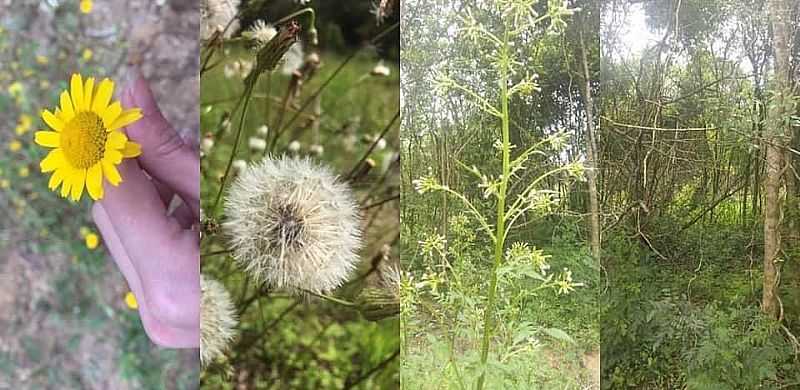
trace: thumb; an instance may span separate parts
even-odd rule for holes
[[[148,83],[138,68],[134,68],[130,71],[128,83],[121,97],[122,104],[126,107],[137,107],[142,110],[143,116],[140,120],[127,126],[127,134],[131,140],[140,144],[142,148],[142,153],[138,159],[143,168],[151,175],[174,190],[189,205],[195,216],[199,216],[199,158],[193,149],[184,143],[180,136],[162,114],[155,100]]]

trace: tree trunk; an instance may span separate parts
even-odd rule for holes
[[[781,315],[778,294],[778,287],[780,271],[780,222],[781,207],[779,193],[781,178],[784,166],[784,150],[788,142],[787,119],[791,113],[786,110],[791,98],[789,52],[789,39],[788,19],[791,15],[788,0],[770,0],[768,4],[770,20],[773,28],[773,44],[775,59],[775,78],[773,100],[769,105],[769,129],[765,135],[766,151],[766,166],[764,216],[764,274],[762,302],[762,310],[769,316],[778,320]]]
[[[592,254],[598,261],[600,259],[601,247],[599,209],[597,186],[596,180],[598,167],[596,158],[597,154],[594,126],[593,107],[594,103],[591,90],[591,79],[588,64],[585,45],[582,28],[579,29],[580,39],[581,56],[584,76],[584,93],[586,136],[587,169],[586,173],[589,195],[590,235],[590,242]]]

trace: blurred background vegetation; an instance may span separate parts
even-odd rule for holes
[[[0,3],[0,187],[0,388],[165,389],[197,388],[198,380],[198,350],[159,350],[146,338],[137,313],[123,301],[129,288],[105,250],[88,212],[91,204],[86,196],[80,204],[72,203],[47,189],[47,177],[39,173],[39,161],[47,151],[33,144],[33,134],[44,126],[39,115],[41,109],[54,107],[72,72],[111,78],[117,82],[117,94],[124,85],[126,64],[138,64],[153,83],[156,95],[169,119],[191,139],[197,127],[197,49],[198,9],[179,0],[168,6],[163,2],[115,0],[95,2],[87,14],[80,11],[78,1],[23,1]]]
[[[242,124],[241,110],[231,113],[244,90],[243,80],[255,63],[252,43],[240,35],[259,20],[270,23],[304,7],[293,1],[242,1],[240,25],[223,41],[206,41],[200,56],[209,65],[201,72],[201,124],[203,144],[201,199],[207,226],[224,222],[224,216],[211,210],[232,151],[234,139],[241,123],[242,141],[234,158],[248,164],[269,155],[307,156],[331,167],[343,180],[356,167],[350,183],[362,208],[365,236],[360,263],[350,282],[333,293],[339,299],[354,302],[363,288],[377,284],[379,264],[398,264],[399,155],[398,120],[399,111],[398,36],[395,11],[379,25],[369,1],[312,2],[308,5],[316,10],[316,27],[319,32],[319,48],[310,44],[307,33],[310,28],[307,16],[298,17],[303,54],[290,52],[285,63],[309,63],[311,53],[315,53],[321,62],[310,77],[304,72],[301,83],[297,83],[297,70],[281,64],[274,72],[261,74]],[[201,388],[397,388],[399,384],[399,327],[397,318],[368,321],[356,307],[347,307],[311,297],[295,297],[255,285],[233,265],[222,236],[211,230],[201,243],[202,272],[224,283],[240,313],[238,334],[223,358],[203,370]]]

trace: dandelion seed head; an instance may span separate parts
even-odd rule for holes
[[[223,285],[219,282],[201,274],[201,328],[200,349],[201,365],[204,366],[222,355],[234,337],[237,321],[234,307],[229,294]]]
[[[360,216],[351,190],[328,169],[305,158],[284,157],[267,158],[244,169],[233,183],[225,200],[225,214],[227,218],[223,225],[235,261],[254,279],[274,287],[297,293],[304,291],[323,293],[335,289],[344,282],[355,267],[358,257],[357,252],[361,245]]]
[[[256,45],[259,49],[265,45],[277,35],[277,29],[272,25],[267,23],[263,20],[258,20],[242,35],[246,35],[247,37],[256,41]]]
[[[285,75],[291,75],[302,66],[305,58],[303,46],[300,42],[296,42],[290,46],[288,50],[285,54],[283,59],[283,63],[281,68],[281,72]]]
[[[213,36],[215,32],[225,30],[224,38],[229,38],[238,28],[238,21],[231,22],[235,17],[238,11],[239,5],[239,0],[203,0],[201,4],[201,27],[200,29],[201,39],[207,40]],[[230,26],[226,30],[224,29],[230,22]]]

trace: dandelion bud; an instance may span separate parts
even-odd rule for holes
[[[384,77],[388,77],[389,76],[391,72],[390,68],[385,65],[382,60],[378,62],[378,64],[371,70],[370,74],[374,76]]]
[[[376,144],[376,150],[383,150],[385,149],[387,145],[387,141],[383,138],[379,138]]]
[[[350,180],[353,182],[357,182],[363,178],[374,168],[376,164],[374,160],[368,157],[357,169],[351,177]]]
[[[308,32],[309,34],[309,39],[310,43],[314,46],[318,46],[319,42],[318,41],[318,32],[315,26],[312,25]]]
[[[265,72],[274,70],[289,49],[297,42],[297,38],[300,31],[300,25],[295,21],[291,21],[281,27],[276,36],[260,48],[256,56],[256,64],[245,80],[245,85],[252,87],[259,75]]]
[[[322,145],[318,144],[314,144],[309,147],[309,152],[314,155],[318,157],[322,156],[323,152],[324,152],[324,148]]]
[[[258,135],[262,137],[266,137],[268,134],[269,130],[267,125],[260,125],[262,126],[258,127],[256,131]]]
[[[295,140],[291,142],[290,142],[287,148],[288,148],[289,151],[293,153],[297,153],[300,151],[301,147],[301,145],[299,141]]]
[[[306,63],[314,64],[315,65],[319,65],[321,61],[318,53],[313,51],[307,55],[305,59]]]
[[[296,293],[307,291],[325,293],[338,287],[346,280],[358,260],[357,252],[361,245],[360,219],[357,204],[349,187],[337,179],[330,170],[309,160],[285,156],[280,158],[266,158],[259,163],[250,165],[239,174],[229,190],[224,205],[226,220],[223,225],[233,257],[239,266],[257,282]]]
[[[243,171],[246,167],[247,165],[245,161],[240,159],[239,159],[232,161],[232,167],[234,170],[234,172],[239,172]]]
[[[233,304],[227,291],[222,284],[201,274],[201,320],[200,351],[201,365],[205,366],[214,360],[222,356],[225,350],[234,338],[237,321]]]
[[[362,290],[356,301],[360,313],[368,320],[373,321],[377,321],[398,315],[400,311],[400,303],[396,286],[394,291],[381,288],[366,287]]]
[[[250,137],[248,141],[249,148],[253,151],[263,151],[266,149],[267,143],[264,139],[256,137]]]
[[[212,137],[210,135],[206,135],[201,142],[201,151],[207,154],[210,153],[210,152],[214,145],[214,141]]]

